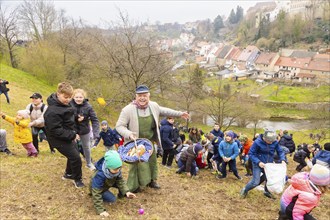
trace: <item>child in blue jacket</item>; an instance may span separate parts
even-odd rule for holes
[[[227,164],[229,164],[229,166],[233,172],[236,177],[240,180],[242,179],[238,174],[238,172],[236,166],[236,157],[237,157],[239,153],[239,149],[237,144],[238,143],[234,141],[235,135],[233,131],[229,131],[225,133],[225,138],[224,140],[220,142],[219,148],[219,152],[220,156],[222,159],[221,174],[223,174],[216,177],[220,179],[225,178],[226,178],[226,173],[227,175],[226,168]]]
[[[109,188],[112,187],[118,188],[119,192],[119,195],[123,196],[124,195],[129,198],[136,198],[135,194],[129,192],[127,185],[122,176],[121,168],[122,166],[122,161],[117,151],[111,150],[106,152],[104,157],[102,158],[95,164],[96,170],[94,174],[91,179],[91,183],[90,190],[92,197],[94,206],[98,214],[105,217],[109,216],[109,214],[103,206],[103,202],[115,203],[117,197],[113,193],[109,191]]]
[[[106,151],[109,150],[114,150],[114,144],[119,143],[120,139],[121,141],[121,136],[114,130],[113,130],[108,126],[108,122],[105,120],[101,122],[101,131],[99,134],[99,138],[96,138],[93,147],[96,147],[101,139],[103,140],[103,142]]]

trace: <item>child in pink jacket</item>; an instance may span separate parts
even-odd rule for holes
[[[315,164],[309,173],[305,172],[301,172],[293,175],[290,181],[291,185],[286,189],[281,198],[280,205],[279,220],[316,220],[310,213],[319,203],[321,194],[328,190],[326,189],[330,183],[330,170],[327,168],[318,164]]]

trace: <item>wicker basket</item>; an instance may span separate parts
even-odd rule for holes
[[[121,145],[118,149],[118,152],[122,160],[123,161],[130,164],[133,164],[141,162],[147,162],[153,152],[153,147],[152,142],[147,139],[142,138],[138,138],[137,140],[136,138],[136,144],[139,145],[144,145],[146,150],[144,154],[140,157],[136,156],[129,156],[127,155],[130,149],[133,149],[131,148],[135,147],[135,141],[132,141],[128,142],[122,146]]]

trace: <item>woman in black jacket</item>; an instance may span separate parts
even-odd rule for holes
[[[99,122],[95,112],[90,104],[86,98],[86,92],[81,89],[75,89],[73,93],[73,98],[71,104],[74,108],[75,122],[77,133],[79,136],[79,140],[82,146],[84,156],[86,161],[87,167],[91,170],[95,170],[95,167],[91,160],[91,150],[90,142],[91,144],[90,137],[91,139],[90,133],[91,129],[90,128],[90,121],[92,124],[93,139],[97,139],[99,136]]]
[[[3,94],[5,95],[6,99],[8,104],[10,104],[10,102],[8,94],[9,88],[8,89],[6,85],[10,83],[9,82],[5,80],[1,79],[0,80],[0,95]]]

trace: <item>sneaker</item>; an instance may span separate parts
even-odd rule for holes
[[[221,175],[217,175],[216,178],[219,179],[223,179],[227,177],[222,175]]]
[[[66,173],[62,176],[62,180],[74,180],[72,176],[72,174],[66,174]]]
[[[74,180],[74,184],[76,188],[80,188],[85,187],[85,186],[81,179],[79,180]]]
[[[264,196],[265,196],[272,199],[276,199],[273,194],[272,194],[269,192],[264,192]]]
[[[211,174],[218,175],[219,173],[219,171],[215,170],[216,171],[212,171]]]
[[[13,154],[7,147],[3,152],[7,154],[8,155],[13,155]]]
[[[94,164],[91,163],[91,164],[85,166],[92,171],[96,170],[96,166],[95,168]]]
[[[242,198],[246,198],[246,197],[248,193],[248,192],[245,191],[245,188],[243,188],[240,192],[240,197]]]
[[[242,180],[243,178],[240,176],[237,177],[238,180]]]

